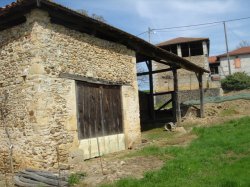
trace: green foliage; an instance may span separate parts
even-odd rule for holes
[[[224,117],[227,116],[231,116],[236,114],[240,114],[239,113],[233,106],[233,108],[229,108],[222,111],[221,110],[220,116]]]
[[[163,128],[163,127],[159,128],[156,128],[152,130],[148,131],[148,132],[143,134],[143,138],[150,140],[156,140],[168,138],[173,137],[173,135],[176,133],[167,133]]]
[[[76,184],[79,184],[82,178],[83,178],[87,175],[84,173],[72,173],[68,178],[68,182],[70,186],[72,186]]]
[[[228,76],[226,78],[221,81],[222,88],[227,91],[240,90],[246,89],[250,88],[250,76],[249,76],[244,72],[238,72]]]
[[[155,147],[151,146],[144,149],[144,153],[155,154],[165,154],[172,155],[172,159],[166,158],[166,162],[162,169],[158,171],[147,172],[142,179],[135,179],[131,178],[123,179],[111,185],[111,186],[124,187],[136,187],[167,186],[171,187],[182,186],[189,187],[200,186],[207,187],[214,186],[223,187],[250,186],[250,143],[249,139],[250,129],[249,122],[250,124],[250,117],[246,117],[241,119],[232,121],[219,125],[207,128],[204,127],[194,128],[193,132],[199,137],[190,144],[190,147]]]

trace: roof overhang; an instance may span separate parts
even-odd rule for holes
[[[137,57],[137,62],[147,59],[147,60],[151,59],[159,61],[163,61],[169,63],[169,65],[180,67],[193,72],[202,73],[206,72],[209,73],[209,71],[189,61],[178,56],[153,45],[140,38],[123,31],[107,24],[94,19],[67,8],[55,3],[51,2],[47,0],[22,0],[15,3],[13,3],[5,8],[0,9],[0,31],[14,26],[25,22],[26,20],[25,15],[33,9],[37,8],[48,12],[52,23],[62,25],[71,29],[76,30],[80,32],[86,33],[102,39],[121,44],[126,46],[130,49],[136,52]]]

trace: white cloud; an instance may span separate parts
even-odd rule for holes
[[[89,11],[89,13],[95,13],[104,16],[108,23],[128,32],[132,33],[136,35],[147,30],[148,27],[155,28],[162,28],[186,25],[195,24],[218,21],[248,16],[249,12],[248,8],[250,5],[250,0],[76,0],[72,1],[64,0],[55,0],[66,5],[74,9],[85,9]],[[224,48],[224,37],[222,24],[212,27],[195,29],[191,28],[171,30],[171,32],[158,32],[152,35],[152,39],[153,43],[156,43],[176,37],[182,36],[187,37],[209,37],[211,41],[211,48],[214,53],[220,53]],[[248,31],[250,27],[250,24],[247,25],[240,22],[231,22],[227,24],[229,28],[233,29],[236,35],[243,39],[248,36]],[[235,36],[229,37],[231,45],[240,40]],[[140,36],[147,40],[147,34],[145,34]]]
[[[236,0],[227,0],[223,1],[219,0],[181,0],[177,1],[177,0],[174,1],[166,0],[165,1],[159,0],[152,1],[142,0],[135,1],[136,10],[141,18],[146,18],[150,20],[161,20],[166,22],[170,21],[171,22],[177,22],[183,20],[187,20],[191,21],[198,20],[203,20],[204,18],[213,17],[217,16],[221,14],[226,14],[234,12],[238,10],[238,4]]]

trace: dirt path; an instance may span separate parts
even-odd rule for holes
[[[239,118],[245,116],[250,115],[250,101],[244,100],[239,100],[235,101],[230,101],[222,103],[216,104],[206,104],[205,109],[206,113],[206,117],[201,119],[196,117],[197,111],[195,107],[191,109],[183,120],[182,127],[178,129],[174,132],[165,132],[163,128],[151,130],[143,133],[143,137],[144,143],[136,150],[127,150],[119,153],[111,154],[102,158],[103,172],[102,171],[100,158],[92,159],[79,164],[75,167],[74,171],[79,171],[84,172],[88,175],[79,186],[98,186],[99,184],[112,182],[126,177],[141,178],[145,172],[159,169],[164,165],[164,161],[157,157],[137,157],[131,157],[127,156],[131,153],[135,152],[144,147],[149,145],[164,146],[187,146],[196,136],[190,132],[194,126],[210,126],[218,123],[222,123],[229,120]],[[171,159],[171,156],[168,158]]]
[[[170,132],[164,131],[164,128],[160,128],[156,130],[144,132],[142,136],[143,136],[143,144],[135,150],[127,150],[117,153],[110,154],[104,157],[100,161],[100,158],[94,158],[79,164],[75,167],[74,171],[82,172],[86,173],[86,177],[78,187],[87,186],[98,186],[99,184],[108,183],[127,177],[142,178],[145,172],[160,169],[163,165],[166,159],[172,159],[171,155],[168,157],[164,157],[164,160],[158,157],[148,156],[130,156],[143,148],[150,145],[161,146],[187,146],[196,136],[181,127],[174,132]],[[153,134],[157,134],[160,138],[150,138]],[[102,160],[103,172],[102,171],[101,162]]]
[[[142,178],[144,173],[148,171],[156,170],[161,168],[164,162],[158,158],[156,157],[145,157],[121,158],[113,158],[110,154],[108,157],[102,158],[102,168],[101,165],[101,161],[100,158],[91,159],[91,160],[85,162],[78,165],[76,171],[79,170],[78,171],[86,173],[86,177],[85,178],[79,186],[96,186],[103,183],[109,183],[122,178],[129,177],[138,178]],[[114,155],[114,157],[117,157],[117,155]],[[103,172],[102,169],[103,166]]]

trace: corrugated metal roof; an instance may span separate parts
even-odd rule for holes
[[[191,42],[202,41],[209,40],[209,38],[197,38],[183,37],[180,37],[176,38],[160,43],[155,46],[161,47],[170,45],[175,44],[187,43]]]
[[[229,52],[229,56],[235,56],[243,54],[250,54],[250,46],[246,47],[243,47]],[[218,55],[218,57],[223,57],[227,56],[227,53],[223,53],[225,54]]]

